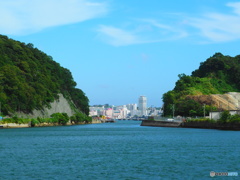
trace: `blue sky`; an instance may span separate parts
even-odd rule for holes
[[[52,56],[54,60],[71,71],[78,88],[82,89],[90,99],[90,105],[108,103],[114,105],[137,103],[139,96],[144,95],[148,97],[148,106],[162,106],[162,95],[168,91],[173,89],[178,78],[178,74],[184,73],[189,75],[204,61],[216,52],[220,52],[225,55],[235,56],[240,54],[240,1],[232,0],[170,0],[166,1],[160,0],[30,0],[0,0],[0,33],[16,40],[27,43],[33,43],[35,47]]]

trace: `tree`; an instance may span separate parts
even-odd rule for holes
[[[171,115],[172,114],[172,110],[171,108],[173,103],[174,105],[176,101],[175,96],[175,92],[173,91],[168,91],[167,93],[163,94],[163,99],[162,97],[164,104],[164,115],[167,116]]]
[[[188,98],[186,98],[184,99],[180,101],[179,100],[177,104],[176,105],[176,111],[177,115],[186,116],[201,116],[203,115],[203,111],[202,106],[201,104],[197,102],[192,99]]]

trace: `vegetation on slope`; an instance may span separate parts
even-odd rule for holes
[[[11,118],[7,118],[0,121],[0,125],[11,123],[20,124],[28,124],[32,127],[38,126],[40,125],[44,126],[55,125],[67,125],[67,123],[76,124],[84,124],[91,123],[92,119],[92,118],[82,113],[77,113],[74,115],[70,117],[65,113],[53,113],[50,118],[43,118],[37,117],[39,118],[34,118],[28,119],[30,118],[20,118],[15,116]]]
[[[67,69],[62,67],[49,56],[32,45],[34,44],[26,44],[8,38],[8,37],[0,35],[0,94],[1,110],[5,115],[13,113],[17,111],[21,111],[25,113],[31,113],[35,108],[40,110],[44,107],[49,107],[50,103],[58,98],[58,94],[62,93],[66,98],[73,102],[76,109],[88,115],[89,111],[88,99],[82,90],[76,88],[76,83],[73,79],[71,72]]]
[[[240,55],[235,57],[225,56],[220,53],[217,53],[211,57],[204,62],[201,63],[199,69],[193,71],[191,76],[183,74],[179,74],[179,79],[176,83],[175,88],[171,91],[169,91],[163,95],[164,109],[164,115],[171,115],[173,110],[172,108],[174,103],[175,114],[185,116],[203,116],[203,105],[197,101],[189,97],[199,95],[222,94],[228,92],[236,92],[240,90]],[[216,107],[213,107],[210,103],[205,106],[206,113],[211,110],[216,109]]]

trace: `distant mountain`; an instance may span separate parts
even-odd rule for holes
[[[179,74],[179,79],[176,83],[175,88],[171,91],[169,91],[163,95],[164,109],[164,115],[172,115],[173,111],[173,106],[174,104],[175,115],[190,116],[203,116],[203,106],[205,106],[206,113],[211,110],[224,109],[229,109],[238,108],[238,104],[234,103],[230,105],[230,100],[229,95],[224,96],[221,94],[225,94],[229,92],[240,92],[240,55],[235,57],[225,56],[220,53],[216,53],[205,61],[201,63],[199,69],[193,71],[191,76],[183,74]],[[233,93],[234,97],[238,96],[237,93]],[[223,98],[224,100],[219,100]]]
[[[32,45],[34,44],[26,44],[10,39],[6,36],[0,35],[0,94],[1,112],[5,114],[12,114],[19,112],[27,114],[31,114],[35,110],[43,110],[46,108],[51,108],[51,104],[59,99],[60,95],[64,97],[69,103],[69,105],[73,111],[80,111],[86,114],[89,114],[89,100],[82,90],[76,88],[76,83],[73,79],[71,72],[67,68],[62,67],[49,56]]]

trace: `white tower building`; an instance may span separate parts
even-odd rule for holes
[[[140,116],[146,116],[147,114],[147,98],[144,96],[140,96],[139,98],[139,102],[138,106],[139,108]]]

